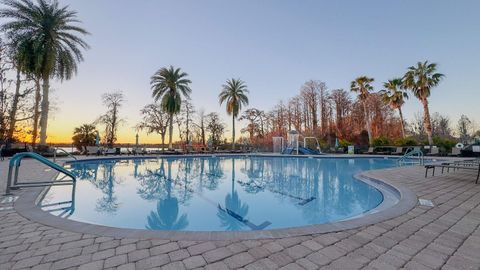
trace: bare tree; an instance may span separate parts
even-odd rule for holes
[[[460,139],[463,143],[468,143],[471,137],[471,131],[472,123],[470,119],[465,115],[461,115],[461,116],[458,122],[458,132]]]
[[[225,130],[225,125],[217,113],[213,112],[207,115],[207,123],[206,128],[207,130],[210,134],[213,146],[214,145],[218,145],[220,142]]]
[[[148,134],[155,133],[161,135],[162,150],[163,152],[165,145],[165,139],[170,118],[170,115],[164,111],[160,104],[154,103],[153,104],[149,104],[144,107],[141,111],[142,117],[142,121],[137,125],[137,129],[141,130],[145,130]]]
[[[189,98],[184,99],[181,104],[181,109],[179,113],[175,115],[175,122],[177,123],[177,127],[179,132],[179,136],[181,141],[187,143],[192,140],[191,139],[191,130],[192,118],[195,112],[195,111],[194,107]]]
[[[106,93],[102,95],[102,99],[103,105],[107,106],[107,112],[99,118],[96,122],[104,125],[105,129],[105,142],[109,147],[113,147],[113,146],[117,139],[117,133],[118,127],[122,121],[124,120],[120,118],[119,111],[124,101],[124,94],[120,91],[114,91],[116,92]]]
[[[264,137],[264,126],[265,114],[264,112],[260,110],[255,108],[251,108],[244,111],[239,120],[244,120],[248,121],[248,122],[247,126],[243,129],[242,128],[242,132],[248,132],[249,134],[249,139],[252,144],[255,140],[255,137],[260,138]]]
[[[337,136],[344,138],[350,129],[347,126],[345,122],[347,117],[350,113],[351,109],[352,101],[348,92],[342,89],[337,89],[332,91],[330,95],[330,99],[333,103],[335,109],[336,129]],[[325,105],[325,109],[327,108]]]
[[[204,146],[206,145],[206,124],[207,116],[204,109],[200,109],[197,114],[197,123],[193,122],[192,123],[198,130],[198,136],[199,134],[201,144]]]

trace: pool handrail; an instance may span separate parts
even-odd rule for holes
[[[54,148],[54,152],[53,161],[56,162],[57,154],[56,156],[57,151],[63,152],[64,153],[69,157],[70,157],[75,160],[78,160],[77,157],[74,156],[70,153],[69,153],[65,150],[61,148],[55,147]]]
[[[424,163],[424,154],[422,150],[421,152],[421,149],[412,148],[408,148],[405,154],[399,159],[397,161],[398,164],[402,164],[403,161],[404,163],[406,159],[412,157],[416,156],[418,158],[420,165],[423,165]]]
[[[6,194],[10,194],[10,190],[14,188],[25,187],[36,187],[58,185],[74,185],[76,182],[76,176],[71,172],[59,165],[38,154],[31,152],[24,152],[22,153],[17,153],[10,159],[8,173],[6,190]],[[43,181],[29,182],[18,183],[18,171],[21,164],[21,160],[26,157],[30,157],[39,162],[71,178],[71,180]]]

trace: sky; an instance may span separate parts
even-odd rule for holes
[[[126,98],[121,114],[126,121],[120,128],[119,143],[135,143],[134,127],[141,119],[139,110],[151,101],[150,77],[161,67],[173,65],[187,72],[192,82],[192,100],[196,108],[219,112],[228,126],[226,136],[230,134],[231,122],[223,107],[219,106],[217,98],[225,79],[240,78],[246,82],[250,91],[250,107],[268,110],[280,101],[296,95],[304,82],[312,79],[324,81],[330,89],[349,89],[350,81],[363,74],[375,78],[374,88],[379,91],[383,82],[394,77],[402,76],[408,67],[424,60],[438,63],[438,70],[446,75],[444,81],[431,92],[430,111],[448,115],[454,125],[462,113],[479,124],[480,120],[478,77],[480,73],[480,15],[480,1],[414,0],[393,1],[375,0],[360,1],[268,0],[231,1],[227,0],[173,1],[143,0],[139,1],[115,0],[59,0],[77,12],[83,27],[92,34],[85,38],[91,48],[84,53],[85,61],[80,63],[78,75],[66,82],[53,82],[55,111],[49,125],[49,142],[70,142],[74,127],[92,122],[105,111],[100,98],[102,93],[122,90]],[[412,96],[403,109],[407,120],[422,110],[420,102]],[[140,134],[140,143],[158,143],[160,136]]]

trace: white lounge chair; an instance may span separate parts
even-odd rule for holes
[[[103,154],[106,155],[113,155],[117,154],[117,149],[115,148],[109,148],[105,150]]]
[[[393,155],[402,155],[403,153],[403,147],[396,147],[396,151],[391,153]]]
[[[451,156],[459,156],[461,153],[461,148],[453,147],[451,151],[452,152],[447,155]]]
[[[439,153],[439,148],[436,146],[432,146],[429,153],[426,154],[429,155],[438,155]]]
[[[100,148],[97,146],[86,146],[86,152],[85,152],[87,156],[90,155],[100,155],[101,153]]]

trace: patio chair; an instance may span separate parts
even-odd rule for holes
[[[460,156],[461,152],[461,148],[453,147],[451,151],[452,152],[447,155],[449,156]]]
[[[97,155],[97,156],[101,154],[100,148],[97,146],[86,146],[86,150],[85,153],[87,156],[90,155]]]
[[[367,152],[365,153],[368,154],[375,154],[375,147],[369,147]]]
[[[403,153],[403,147],[396,147],[396,150],[390,154],[394,155],[402,155]]]
[[[435,146],[433,146],[430,148],[430,152],[425,155],[428,155],[430,156],[437,155],[439,154],[439,148]]]
[[[426,165],[425,168],[426,169],[425,174],[425,178],[427,178],[429,169],[430,170],[432,170],[432,176],[436,175],[435,174],[435,169],[438,168],[442,168],[442,174],[444,173],[444,169],[448,169],[447,170],[448,173],[452,168],[454,171],[461,170],[473,170],[477,171],[477,175],[475,183],[477,185],[480,177],[480,163],[478,159],[477,159],[472,160],[456,161],[452,162],[446,162],[439,164],[434,164]]]
[[[117,153],[117,149],[115,148],[109,148],[102,154],[107,155],[116,155]]]

